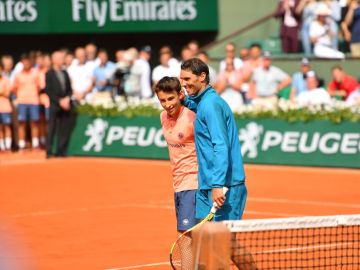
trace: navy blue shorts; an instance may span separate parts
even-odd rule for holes
[[[12,122],[11,113],[0,113],[0,124],[6,125],[10,125]]]
[[[196,202],[196,196],[197,190],[184,190],[186,191],[176,192],[174,195],[174,200],[176,213],[177,225],[177,230],[180,231],[185,231],[192,227],[198,223],[197,221],[198,221],[195,216]]]
[[[39,105],[25,104],[18,104],[17,111],[18,109],[18,120],[21,122],[25,122],[29,120],[35,122],[39,121],[40,117],[40,109]]]
[[[242,216],[245,207],[247,196],[247,190],[245,184],[241,184],[229,187],[228,191],[226,194],[226,199],[224,205],[217,211],[213,220],[215,221],[230,220],[241,220]],[[209,214],[212,207],[212,190],[199,190],[197,194],[196,207],[196,217],[199,219],[203,219]]]

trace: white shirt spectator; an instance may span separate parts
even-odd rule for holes
[[[329,26],[320,24],[319,22],[315,20],[315,21],[312,22],[310,26],[310,37],[316,37],[317,39],[315,45],[319,44],[331,47],[331,40],[329,34],[326,33],[329,31]]]
[[[179,66],[180,65],[182,64],[175,58],[173,57],[169,60],[168,64],[170,64],[168,65],[174,67],[174,68]]]
[[[256,95],[259,97],[268,97],[276,95],[278,86],[279,84],[280,83],[289,77],[288,74],[279,68],[271,65],[267,71],[264,67],[259,67],[255,69],[253,74],[252,79],[255,83],[256,87]]]
[[[350,94],[346,100],[346,104],[349,106],[360,106],[360,88],[358,88]]]
[[[173,77],[179,77],[179,72],[177,67],[168,65],[170,66],[167,67],[162,65],[157,65],[153,70],[152,76],[152,80],[155,82],[157,82],[161,79],[166,76]]]
[[[73,91],[75,91],[79,93],[83,93],[93,84],[92,79],[93,71],[92,71],[90,66],[85,64],[85,65],[72,64],[68,69],[68,72],[71,80],[71,84]]]
[[[341,59],[345,59],[345,54],[335,49],[334,45],[333,47],[332,35],[336,35],[339,33],[332,33],[335,31],[329,22],[327,18],[332,14],[331,10],[324,4],[319,4],[316,11],[317,19],[310,24],[309,35],[311,39],[314,43],[314,56],[322,58]]]
[[[140,80],[141,96],[143,98],[149,98],[152,96],[152,92],[150,79],[151,69],[149,62],[142,58],[138,58],[135,62],[135,65],[141,67],[141,76]]]
[[[297,98],[297,101],[300,106],[303,107],[314,105],[328,104],[331,102],[331,98],[327,91],[323,88],[316,88],[314,89],[301,92]]]
[[[94,60],[88,60],[86,63],[86,64],[92,72],[96,69],[95,68],[99,66],[100,64],[100,60],[101,59],[97,58]]]
[[[208,64],[209,71],[210,85],[214,85],[216,83],[218,75],[215,69],[209,65]]]

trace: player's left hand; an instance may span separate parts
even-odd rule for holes
[[[223,188],[213,188],[212,191],[212,201],[216,203],[217,205],[217,209],[220,209],[224,203],[225,201],[225,196],[223,190]]]

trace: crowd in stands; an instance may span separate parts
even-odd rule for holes
[[[51,54],[36,52],[24,54],[15,66],[12,56],[7,55],[1,56],[0,73],[0,151],[4,152],[16,149],[22,150],[27,149],[37,150],[42,147],[46,149],[48,157],[55,155],[65,156],[72,122],[72,109],[80,103],[98,104],[106,100],[113,100],[115,96],[134,97],[141,99],[154,98],[153,87],[164,76],[179,76],[181,62],[196,56],[206,63],[209,63],[209,57],[205,51],[200,51],[197,41],[191,41],[182,48],[179,59],[175,57],[171,47],[166,45],[160,48],[159,53],[158,65],[152,69],[149,63],[153,49],[147,45],[139,49],[131,48],[116,51],[114,57],[117,62],[111,62],[107,51],[91,43],[75,49],[74,53],[66,49],[58,50]],[[306,58],[301,60],[299,71],[291,75],[272,64],[272,54],[263,51],[260,44],[254,43],[250,47],[238,49],[233,42],[225,45],[225,58],[220,62],[219,69],[209,66],[211,84],[226,101],[234,112],[246,104],[269,107],[275,106],[286,90],[288,94],[288,99],[301,106],[329,103],[334,98],[348,102],[349,106],[360,105],[360,89],[357,80],[346,73],[341,66],[333,66],[332,71],[332,81],[327,84],[317,76],[316,70],[312,70],[310,61]],[[60,138],[57,150],[53,154],[53,143],[56,136]]]
[[[345,56],[344,51],[348,51],[346,47],[340,49],[339,42],[341,41],[345,44],[349,44],[352,57],[360,57],[360,0],[280,0],[274,16],[280,20],[280,35],[283,53],[297,53],[302,51],[308,56],[313,55],[320,58],[324,58],[343,59]],[[301,41],[299,44],[299,37]]]
[[[279,98],[286,98],[301,106],[324,104],[328,104],[334,99],[345,101],[350,106],[358,106],[360,103],[359,95],[360,91],[359,86],[359,82],[353,77],[347,74],[339,64],[331,68],[332,79],[327,85],[324,79],[318,77],[316,70],[313,70],[309,59],[304,57],[301,61],[299,71],[293,74],[289,74],[272,63],[272,57],[271,53],[267,51],[263,52],[259,44],[253,44],[246,50],[243,48],[239,50],[239,59],[235,55],[236,48],[234,44],[230,43],[225,46],[226,54],[226,58],[221,62],[219,72],[215,80],[214,87],[218,92],[228,103],[234,112],[244,104],[251,104],[257,106],[267,107],[271,108],[277,105]]]

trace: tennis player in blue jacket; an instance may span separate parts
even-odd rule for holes
[[[201,220],[210,212],[213,202],[217,203],[219,209],[216,214],[214,219],[215,221],[226,220],[237,220],[242,218],[247,196],[247,190],[245,184],[245,175],[244,171],[237,126],[231,110],[228,105],[216,92],[209,84],[209,70],[207,65],[196,57],[183,62],[181,68],[180,79],[183,87],[189,96],[185,99],[185,105],[196,112],[195,129],[195,141],[199,168],[198,171],[198,179],[199,185],[196,203],[196,217]],[[225,197],[223,191],[224,186],[229,188]]]

